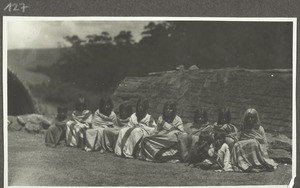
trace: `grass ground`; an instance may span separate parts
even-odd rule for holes
[[[49,148],[44,145],[44,134],[38,134],[34,135],[21,131],[8,131],[8,185],[20,186],[24,185],[31,186],[84,186],[117,186],[121,185],[126,186],[145,186],[149,185],[153,186],[166,185],[170,186],[175,185],[179,186],[224,185],[281,185],[288,184],[291,178],[291,165],[280,165],[277,170],[273,172],[253,173],[222,172],[206,171],[199,169],[189,167],[181,163],[174,164],[170,163],[155,163],[117,157],[111,153],[100,154],[99,152],[93,152],[89,153],[79,149],[61,146],[57,148]]]

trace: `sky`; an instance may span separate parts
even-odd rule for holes
[[[83,39],[88,35],[95,34],[101,34],[101,32],[105,31],[109,32],[112,37],[116,36],[122,30],[131,30],[134,39],[137,43],[141,38],[141,33],[144,29],[144,26],[148,24],[148,21],[23,21],[15,20],[8,22],[8,35],[7,37],[8,49],[40,48],[55,48],[59,47],[70,46],[70,44],[65,41],[62,37],[69,35],[69,36],[76,35]]]

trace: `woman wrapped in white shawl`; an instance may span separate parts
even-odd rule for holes
[[[119,115],[117,118],[116,126],[112,127],[108,127],[104,129],[103,134],[103,139],[102,145],[105,150],[110,152],[114,152],[115,145],[120,131],[122,127],[127,127],[129,122],[130,117],[132,114],[132,106],[125,102],[126,103],[122,103],[119,107]]]
[[[90,128],[92,119],[92,115],[91,111],[88,110],[86,106],[85,99],[82,97],[80,97],[75,105],[75,109],[72,113],[72,115],[70,119],[71,120],[66,123],[66,145],[68,146],[79,147],[83,147],[84,145],[84,137],[86,130]]]
[[[165,103],[163,110],[163,115],[159,117],[157,125],[157,129],[155,134],[150,136],[146,136],[142,141],[140,155],[141,159],[149,161],[165,162],[170,161],[180,161],[180,156],[178,152],[178,148],[177,146],[178,140],[177,135],[184,133],[183,123],[180,117],[177,115],[176,104],[174,101],[169,101]]]
[[[152,116],[147,113],[149,107],[149,103],[148,100],[143,99],[139,99],[137,103],[136,112],[133,114],[131,116],[127,127],[121,129],[115,146],[115,154],[119,156],[123,156],[125,157],[132,158],[136,157],[136,154],[138,154],[140,149],[140,143],[143,137],[154,133],[156,126],[156,124]]]
[[[104,152],[102,142],[103,144],[103,132],[105,128],[112,127],[112,128],[116,126],[117,119],[116,114],[112,111],[113,107],[112,99],[108,98],[102,98],[99,103],[99,108],[94,114],[92,122],[92,128],[86,131],[86,143],[85,150],[88,151],[99,151],[102,153]]]

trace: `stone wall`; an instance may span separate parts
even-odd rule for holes
[[[171,71],[151,74],[147,77],[128,77],[124,79],[116,90],[113,97],[116,106],[126,100],[134,105],[139,97],[147,97],[150,102],[150,108],[149,113],[156,118],[161,114],[164,102],[170,99],[176,100],[178,104],[178,113],[185,123],[192,121],[193,113],[197,108],[203,108],[207,109],[209,116],[209,121],[212,123],[217,120],[217,110],[221,107],[227,107],[231,110],[232,116],[232,121],[238,128],[241,124],[243,114],[247,108],[255,108],[259,113],[261,122],[267,132],[277,133],[282,133],[291,138],[292,132],[292,70],[256,70],[234,69],[218,69],[216,70],[185,70]]]

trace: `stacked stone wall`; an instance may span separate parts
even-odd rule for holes
[[[124,79],[114,93],[113,98],[116,106],[126,100],[134,105],[139,97],[145,97],[149,99],[150,103],[150,107],[149,112],[157,119],[162,111],[163,104],[168,100],[176,100],[178,104],[178,113],[185,123],[192,121],[194,111],[198,108],[204,108],[208,111],[210,123],[216,122],[218,109],[222,107],[228,107],[231,111],[233,123],[240,127],[245,110],[249,108],[255,108],[259,113],[260,119],[267,132],[277,133],[282,133],[290,137],[292,134],[292,70],[256,70],[234,69],[223,69],[221,70],[185,70],[153,74],[146,77],[129,77]]]

